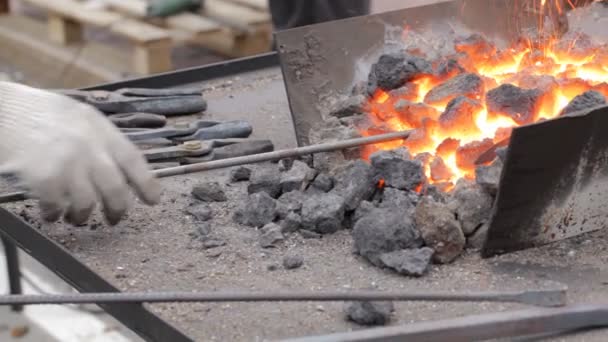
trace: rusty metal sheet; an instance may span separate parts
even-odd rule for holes
[[[564,117],[514,129],[503,169],[486,242],[482,250],[482,256],[487,257],[506,252],[542,245],[584,233],[604,228],[608,222],[608,106],[585,112],[579,112],[574,116]]]
[[[434,4],[414,7],[378,14],[346,19],[280,31],[275,34],[282,69],[298,143],[300,146],[309,144],[308,133],[329,110],[339,96],[349,94],[354,84],[366,79],[371,66],[381,53],[402,48],[408,45],[424,49],[427,44],[430,52],[435,52],[452,46],[450,33],[481,32],[499,42],[519,36],[521,30],[536,25],[537,14],[515,9],[514,2],[507,0],[439,0]],[[410,34],[404,40],[403,31],[405,27]]]

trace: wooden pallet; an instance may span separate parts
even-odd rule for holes
[[[101,8],[92,8],[83,0],[20,0],[23,4],[43,10],[46,14],[47,39],[58,46],[67,47],[85,44],[84,33],[85,27],[100,28],[125,39],[132,45],[130,70],[139,75],[145,75],[172,70],[171,52],[174,48],[184,44],[201,46],[228,57],[240,57],[269,51],[271,42],[271,26],[269,12],[253,2],[245,6],[242,0],[227,1],[223,0],[207,0],[204,10],[199,13],[188,12],[161,19],[146,19],[146,10],[147,4],[145,0],[106,0],[107,7]],[[0,0],[0,13],[9,13],[9,0]]]
[[[182,13],[161,20],[157,19],[146,21],[171,31],[174,41],[199,45],[218,53],[230,57],[241,57],[264,52],[270,49],[272,27],[268,10],[262,4],[266,1],[246,0],[206,0],[204,9],[199,13]],[[140,20],[145,20],[146,6],[146,0],[106,0],[112,10]]]

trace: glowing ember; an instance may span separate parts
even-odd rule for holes
[[[562,109],[576,96],[593,89],[608,97],[608,84],[603,82],[608,79],[608,49],[592,44],[588,38],[581,36],[558,40],[544,38],[541,42],[523,39],[502,51],[477,34],[466,39],[455,42],[456,54],[433,64],[434,73],[420,75],[396,90],[378,89],[368,102],[370,118],[375,128],[359,128],[364,136],[375,134],[379,126],[388,131],[416,129],[405,145],[415,157],[424,153],[425,158],[415,158],[423,161],[428,181],[437,185],[454,184],[460,178],[474,178],[477,158],[497,143],[509,138],[512,128],[520,125],[557,117]],[[365,150],[365,158],[378,149],[392,149],[398,147],[396,143],[384,143]],[[517,101],[508,102],[509,97]]]

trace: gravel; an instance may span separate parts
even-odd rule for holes
[[[360,325],[367,326],[379,326],[389,324],[391,316],[394,311],[394,304],[391,302],[381,302],[359,301],[346,304],[345,311],[347,319]]]
[[[284,257],[282,263],[284,268],[288,270],[296,269],[301,267],[303,265],[304,261],[303,257],[302,257],[298,255],[289,255]]]
[[[230,174],[230,178],[231,182],[249,181],[252,172],[251,169],[243,166],[241,166],[231,170]]]
[[[204,182],[206,183],[201,183],[193,187],[191,193],[193,197],[201,201],[206,202],[223,202],[227,201],[226,195],[221,185],[217,182]]]

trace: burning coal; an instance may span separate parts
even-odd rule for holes
[[[358,126],[362,135],[371,135],[379,132],[415,129],[414,134],[404,144],[415,158],[423,162],[428,182],[446,184],[448,189],[460,178],[474,179],[478,158],[485,152],[509,138],[512,128],[545,120],[606,103],[608,92],[608,47],[593,43],[589,37],[581,34],[571,34],[559,39],[521,39],[505,49],[500,49],[482,36],[476,34],[454,41],[454,54],[430,62],[418,51],[404,51],[394,54],[382,55],[372,67],[366,88],[362,92],[367,96],[361,108],[368,116],[367,124]],[[367,148],[362,155],[367,158],[377,149],[395,149],[395,143],[387,143]]]

